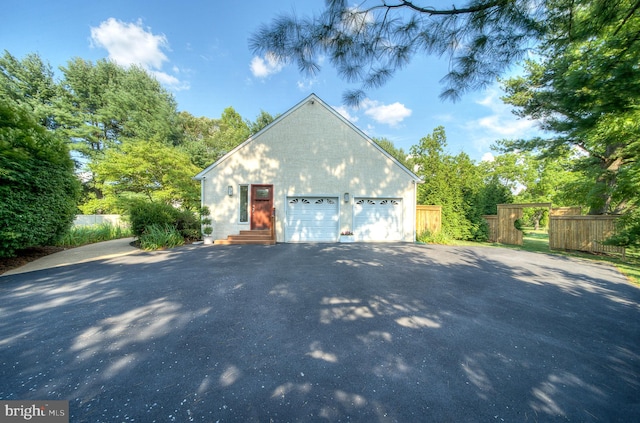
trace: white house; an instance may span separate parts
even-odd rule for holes
[[[275,234],[277,242],[337,242],[342,232],[353,232],[355,241],[400,241],[411,242],[415,240],[415,217],[417,184],[422,182],[417,176],[381,148],[365,134],[315,95],[311,94],[266,127],[195,176],[201,183],[201,202],[211,210],[214,239],[220,239],[249,230],[271,230],[271,216],[275,209]]]

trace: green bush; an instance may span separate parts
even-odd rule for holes
[[[487,221],[483,219],[479,222],[477,222],[472,225],[473,231],[473,236],[470,240],[477,242],[484,242],[488,241],[489,237],[489,227]]]
[[[174,226],[180,233],[184,238],[193,240],[199,238],[200,228],[200,223],[196,214],[189,210],[179,210],[175,209],[175,215]]]
[[[198,218],[195,213],[189,210],[184,210],[178,209],[168,204],[159,202],[150,202],[136,201],[131,203],[129,210],[129,220],[132,232],[136,237],[140,238],[146,233],[148,233],[151,226],[163,227],[170,226],[183,238],[190,239],[196,239],[199,237],[200,225]]]
[[[153,224],[148,226],[139,238],[141,248],[145,250],[155,250],[167,248],[171,248],[185,244],[184,243],[184,239],[182,235],[174,226],[166,224],[165,225]]]
[[[453,242],[452,238],[448,236],[443,232],[432,233],[431,231],[426,230],[417,235],[417,242],[429,244],[438,244],[447,245]]]
[[[154,225],[162,226],[169,225],[173,226],[177,218],[176,214],[176,210],[173,206],[159,202],[152,202],[134,201],[129,208],[129,220],[133,234],[137,237],[141,237],[149,226]]]
[[[519,218],[514,221],[514,226],[516,230],[524,232],[525,221],[522,219]]]
[[[80,191],[80,184],[74,173],[74,165],[64,141],[38,124],[30,112],[12,102],[3,100],[0,104],[0,199],[0,257],[9,257],[15,255],[16,250],[42,245],[48,245],[64,234],[70,227],[77,211],[77,202]]]

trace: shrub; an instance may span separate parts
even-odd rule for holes
[[[146,228],[144,232],[139,238],[141,248],[145,250],[153,250],[176,247],[184,244],[184,239],[180,232],[176,228],[171,225],[165,224],[166,225],[152,224]]]
[[[134,201],[129,208],[129,219],[132,231],[135,236],[141,237],[149,226],[154,225],[164,226],[167,225],[174,225],[177,219],[177,210],[170,205],[158,202],[152,202]]]
[[[67,233],[56,242],[56,245],[66,247],[75,247],[92,243],[127,237],[131,236],[131,232],[130,229],[109,223],[108,222],[96,225],[72,227]]]
[[[417,242],[432,244],[440,244],[447,245],[452,243],[453,239],[448,236],[443,232],[431,233],[430,231],[426,230],[417,235]]]
[[[38,124],[30,112],[4,98],[0,105],[0,199],[0,257],[14,255],[16,250],[41,245],[48,245],[66,232],[71,225],[77,210],[77,202],[80,191],[80,184],[74,173],[74,165],[64,141]]]
[[[183,237],[189,239],[199,239],[200,225],[198,219],[195,213],[190,210],[182,210],[174,209],[174,220],[173,224]]]
[[[184,210],[178,209],[168,204],[159,202],[133,201],[129,208],[129,219],[132,233],[139,238],[142,243],[142,236],[149,233],[151,225],[157,227],[152,229],[155,234],[160,226],[163,228],[169,226],[183,239],[199,239],[200,226],[198,218],[195,213],[189,210]]]

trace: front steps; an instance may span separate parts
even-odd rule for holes
[[[277,242],[272,237],[271,230],[243,230],[237,235],[229,235],[227,239],[217,240],[213,241],[215,245],[245,245],[249,244],[260,245],[273,245]]]

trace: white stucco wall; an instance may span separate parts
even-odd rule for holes
[[[401,198],[403,206],[403,241],[414,241],[415,209],[415,186],[412,176],[359,132],[335,113],[317,101],[308,100],[298,105],[275,123],[207,170],[203,172],[202,200],[211,210],[215,238],[220,239],[250,228],[250,223],[239,223],[239,186],[246,184],[272,184],[274,188],[274,205],[277,217],[276,227],[277,241],[284,241],[284,216],[287,197],[295,195],[317,195],[340,198],[340,231],[353,229],[353,203],[355,197],[390,198]],[[226,190],[229,185],[233,186],[233,196],[229,197]],[[343,193],[349,193],[350,199],[348,203],[343,202]]]

